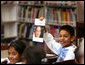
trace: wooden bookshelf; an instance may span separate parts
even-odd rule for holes
[[[77,22],[77,27],[76,28],[77,34],[77,38],[81,38],[84,37],[84,23],[82,22]]]

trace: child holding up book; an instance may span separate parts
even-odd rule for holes
[[[59,35],[59,43],[54,40],[53,36],[49,33],[48,34],[47,29],[45,30],[44,39],[45,42],[49,49],[51,49],[54,53],[58,55],[57,61],[55,62],[59,62],[69,60],[75,59],[75,55],[74,52],[76,48],[77,47],[73,44],[72,44],[75,39],[75,36],[73,27],[72,27],[68,25],[65,25],[61,27],[59,33],[60,37]],[[40,20],[43,20],[43,17],[41,17]]]

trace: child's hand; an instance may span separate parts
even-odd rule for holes
[[[47,25],[45,27],[45,33],[51,28],[49,27],[51,26]]]
[[[42,20],[46,18],[43,17],[38,18],[40,19],[41,22]]]
[[[47,24],[45,27],[45,33],[48,31],[49,27]],[[46,18],[43,17],[38,18],[40,19],[41,22],[42,20]]]

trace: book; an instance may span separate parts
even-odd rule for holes
[[[63,11],[63,20],[64,24],[62,25],[66,25],[66,11]]]
[[[62,24],[61,19],[61,9],[58,10],[58,15],[59,25],[61,25]]]
[[[69,9],[66,10],[67,16],[67,24],[70,25],[71,25],[70,22],[70,13]]]
[[[33,39],[31,39],[35,42],[43,42],[43,37],[45,24],[45,19],[42,21],[38,20],[40,19],[35,19],[35,21],[34,26],[35,24],[33,34]]]

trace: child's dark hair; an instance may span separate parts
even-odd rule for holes
[[[60,30],[61,32],[61,30],[65,30],[70,33],[71,36],[75,36],[74,28],[72,26],[68,25],[65,25],[61,27]]]
[[[24,42],[20,40],[18,40],[11,42],[11,44],[9,45],[9,49],[11,47],[14,47],[17,52],[21,55],[25,49],[26,47],[26,46]]]
[[[44,49],[39,46],[34,45],[36,46],[31,46],[25,49],[24,54],[24,58],[26,59],[27,63],[25,64],[41,64],[41,60],[46,57],[46,55]]]

